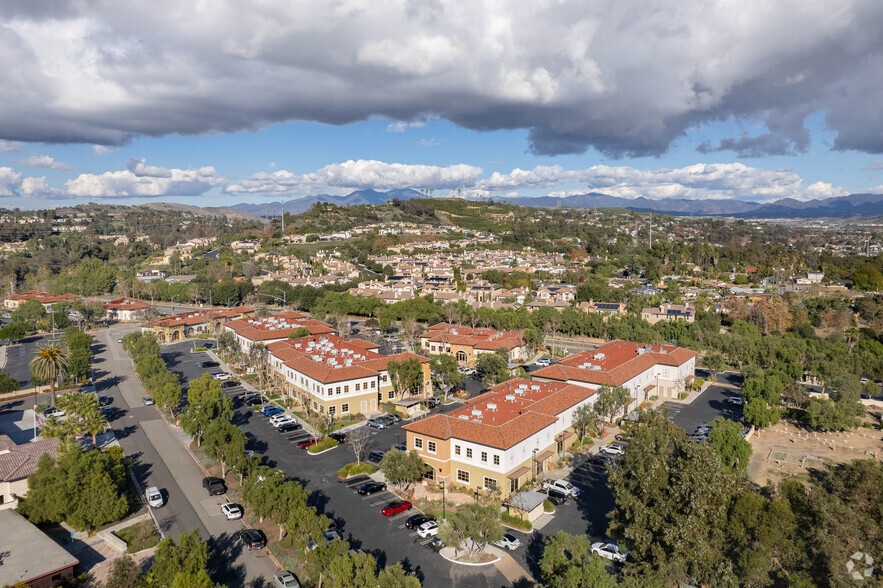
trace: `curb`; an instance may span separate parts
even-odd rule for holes
[[[452,559],[443,553],[447,549],[454,549],[452,548],[444,548],[439,551],[439,555],[445,559],[453,563],[458,565],[462,565],[472,567],[480,567],[490,565],[494,565],[504,558],[494,555],[495,559],[487,562],[477,563],[462,562]]]
[[[340,446],[338,445],[337,445],[324,450],[319,452],[313,453],[309,452],[309,447],[307,450],[308,455],[313,456],[318,456],[322,454],[337,448]]]

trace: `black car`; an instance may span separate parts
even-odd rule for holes
[[[299,423],[289,422],[285,422],[276,427],[279,432],[288,432],[302,428]]]
[[[371,451],[368,455],[367,461],[371,461],[376,463],[380,463],[384,456],[384,452],[380,451]]]
[[[426,403],[429,408],[433,408],[439,405],[440,403],[440,399],[436,397],[432,397],[428,399],[427,399]]]
[[[265,535],[261,531],[254,529],[245,529],[238,532],[237,535],[240,541],[250,550],[262,549],[266,546],[267,542]]]
[[[369,482],[362,485],[358,488],[358,493],[362,495],[368,495],[385,490],[387,487],[385,483],[379,482]]]
[[[409,529],[413,529],[418,528],[424,523],[431,521],[435,521],[436,517],[432,515],[419,514],[411,517],[406,520],[405,526]]]
[[[260,397],[249,397],[243,401],[245,405],[254,406],[262,404],[262,401]]]
[[[223,389],[239,386],[239,382],[234,380],[226,380],[219,385]]]
[[[111,403],[111,399],[107,396],[106,395],[102,395],[98,397],[98,402],[99,406],[103,407],[108,405]]]
[[[335,432],[328,435],[330,437],[336,440],[339,444],[346,443],[348,440],[348,436],[344,433]]]
[[[567,503],[567,496],[562,492],[555,490],[548,490],[548,500],[556,505],[561,505]]]
[[[591,459],[591,463],[601,465],[612,465],[616,462],[612,457],[605,455],[596,455]]]
[[[109,419],[113,417],[115,413],[115,409],[112,407],[106,407],[102,409],[102,412],[105,417]]]
[[[219,362],[211,361],[204,361],[199,364],[199,367],[204,368],[210,368],[219,367]]]
[[[221,479],[214,477],[205,477],[202,482],[203,487],[209,492],[209,495],[220,495],[226,493],[226,488],[224,483]]]

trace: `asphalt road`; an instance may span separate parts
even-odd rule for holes
[[[214,579],[229,586],[268,586],[276,569],[265,550],[251,552],[244,550],[233,535],[244,527],[240,521],[227,521],[220,511],[220,504],[226,501],[221,497],[210,497],[201,485],[203,474],[174,431],[160,418],[154,406],[143,406],[142,399],[144,394],[133,370],[131,362],[117,339],[138,328],[130,325],[119,325],[97,333],[93,350],[97,392],[110,396],[117,413],[110,423],[126,453],[133,461],[133,471],[141,487],[158,486],[167,504],[153,512],[164,535],[176,538],[183,532],[197,529],[209,541]]]
[[[509,585],[504,576],[493,566],[476,567],[455,566],[429,549],[426,541],[404,527],[405,519],[419,511],[413,508],[410,512],[387,518],[380,513],[380,509],[395,498],[389,491],[362,498],[354,490],[368,478],[340,482],[336,476],[337,469],[355,460],[351,447],[346,444],[315,457],[297,446],[298,442],[309,438],[310,434],[301,430],[282,434],[269,424],[269,419],[249,407],[237,403],[233,422],[250,438],[247,447],[263,455],[265,464],[284,470],[290,478],[299,481],[311,494],[311,501],[317,511],[336,520],[343,536],[352,546],[373,554],[381,567],[401,561],[406,570],[416,573],[425,587],[495,587]],[[204,353],[189,353],[192,343],[184,342],[163,347],[163,358],[171,370],[179,373],[184,381],[199,378],[203,372],[217,372],[219,368],[201,369],[199,363],[210,358]],[[400,423],[386,429],[373,432],[366,450],[388,450],[390,446],[406,439]],[[228,396],[234,397],[242,392],[242,387],[224,389]],[[455,404],[436,408],[433,412],[453,410],[460,405]]]
[[[34,355],[34,351],[42,344],[63,339],[64,334],[60,332],[52,334],[39,336],[39,335],[26,338],[17,343],[7,347],[7,362],[3,371],[11,377],[16,379],[22,388],[27,388],[32,386],[31,381],[31,372],[28,364]]]
[[[711,385],[690,404],[685,404],[674,401],[664,403],[659,409],[677,425],[681,427],[689,434],[693,434],[700,425],[710,424],[716,417],[721,416],[731,420],[740,421],[743,415],[742,406],[728,403],[727,399],[732,396],[741,396],[742,374],[737,372],[723,372],[718,375],[717,382]]]

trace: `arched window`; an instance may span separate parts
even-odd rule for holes
[[[457,352],[456,357],[457,361],[460,362],[466,362],[467,360],[467,356],[465,352],[461,350]]]

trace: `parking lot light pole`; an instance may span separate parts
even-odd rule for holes
[[[443,497],[443,521],[446,521],[446,507],[445,486],[445,481],[441,479],[440,484],[442,489]]]

